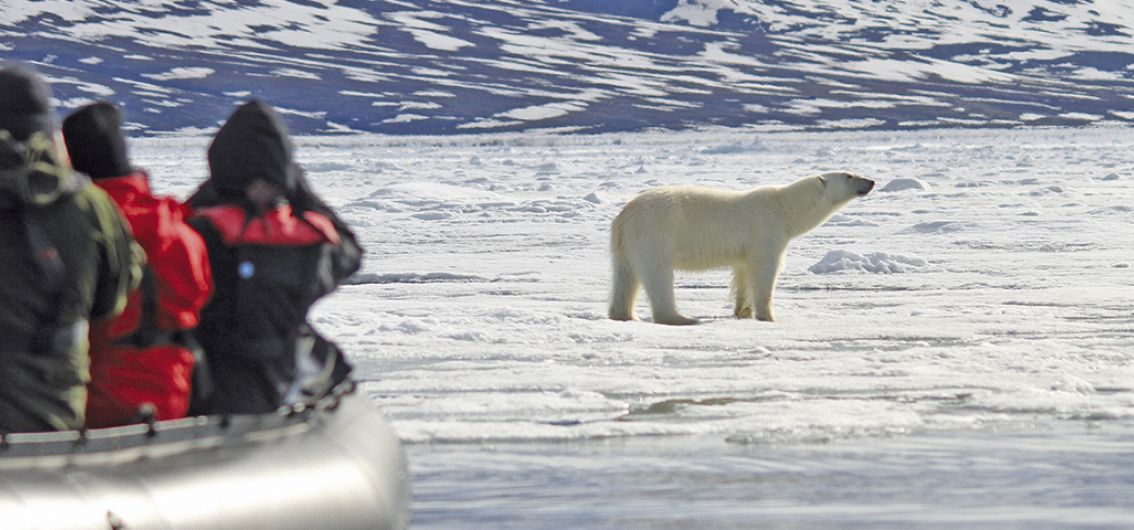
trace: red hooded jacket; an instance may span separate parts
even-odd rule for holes
[[[173,198],[153,196],[149,188],[147,175],[140,170],[126,176],[93,180],[118,204],[133,231],[135,238],[147,255],[148,267],[153,278],[156,312],[151,321],[162,338],[143,348],[130,340],[143,324],[143,287],[130,294],[125,311],[116,319],[96,324],[91,329],[91,382],[88,386],[87,427],[103,427],[125,424],[133,420],[142,404],[151,403],[159,420],[183,417],[188,409],[195,353],[178,338],[178,332],[195,328],[199,322],[200,311],[212,295],[212,278],[205,244],[200,235],[184,221],[190,211]]]

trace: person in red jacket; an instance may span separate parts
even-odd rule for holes
[[[90,335],[91,376],[86,414],[87,427],[109,427],[137,421],[143,408],[149,408],[157,420],[183,417],[188,410],[197,347],[190,332],[198,325],[200,311],[211,296],[212,288],[210,266],[204,241],[186,222],[189,210],[173,198],[156,196],[151,193],[147,172],[131,167],[121,126],[122,120],[119,110],[111,104],[101,102],[82,107],[64,120],[62,128],[65,142],[75,169],[85,173],[116,202],[147,256],[147,264],[141,287],[130,294],[125,311],[117,318],[92,327]]]
[[[306,321],[310,307],[361,266],[361,249],[350,229],[312,192],[293,158],[293,146],[283,121],[269,105],[254,100],[238,107],[217,133],[207,152],[211,176],[188,201],[197,213],[189,222],[206,241],[216,284],[216,294],[203,311],[198,336],[204,349],[212,384],[212,394],[192,407],[195,413],[266,413],[284,405],[315,399],[348,378],[350,367],[337,345],[318,334]]]

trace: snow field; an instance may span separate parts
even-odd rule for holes
[[[1134,416],[1134,283],[1129,271],[1134,245],[1134,156],[1130,129],[1087,129],[815,133],[758,133],[740,130],[571,136],[511,135],[397,138],[370,136],[299,139],[298,155],[315,185],[356,229],[368,252],[362,272],[316,308],[313,322],[347,350],[368,393],[389,413],[400,436],[409,443],[545,441],[652,435],[709,434],[743,444],[1023,426],[1063,419],[1128,423]],[[665,184],[698,184],[736,189],[786,183],[802,176],[845,169],[878,179],[880,187],[790,246],[776,296],[777,323],[731,319],[727,271],[677,274],[678,306],[704,323],[683,328],[606,320],[609,223],[625,202],[644,189]],[[152,171],[157,190],[184,196],[204,174],[204,139],[135,140],[136,161]],[[650,315],[643,300],[638,314]]]

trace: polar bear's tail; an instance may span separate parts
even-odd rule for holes
[[[637,295],[640,288],[640,281],[625,257],[625,253],[622,247],[622,230],[617,221],[613,226],[611,244],[612,264],[613,270],[612,291],[608,315],[610,319],[622,321],[635,320],[636,318],[634,309]]]

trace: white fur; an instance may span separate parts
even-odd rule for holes
[[[759,188],[742,192],[719,190],[701,187],[663,187],[644,192],[629,202],[615,219],[612,227],[613,285],[609,316],[615,320],[635,320],[635,299],[641,286],[645,287],[655,322],[674,325],[693,324],[698,321],[679,314],[676,308],[673,285],[675,270],[703,270],[720,267],[732,267],[736,304],[734,313],[737,317],[773,321],[772,296],[788,242],[818,226],[855,197],[868,193],[874,182],[842,171],[802,179],[786,186]]]

